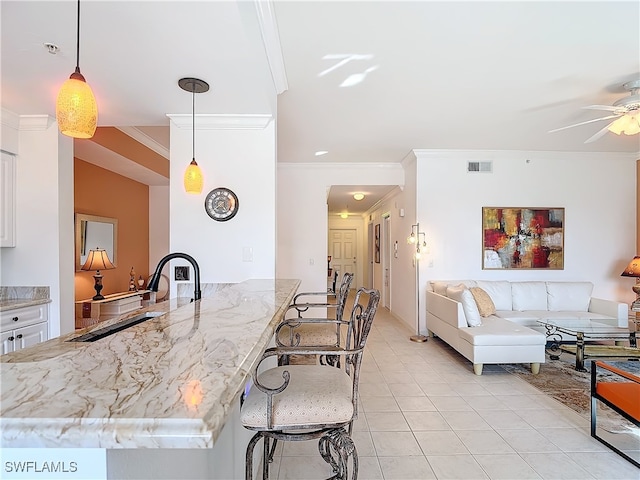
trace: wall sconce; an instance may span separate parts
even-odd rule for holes
[[[93,276],[95,281],[94,287],[96,291],[96,295],[91,299],[96,300],[102,300],[106,298],[100,293],[103,287],[102,280],[102,276],[99,270],[114,269],[115,267],[108,257],[106,250],[98,248],[89,251],[86,262],[82,265],[81,270],[88,271],[94,271],[97,273]]]
[[[415,259],[420,259],[421,255],[422,255],[421,250],[421,246],[423,249],[427,246],[426,243],[426,236],[424,232],[420,232],[419,227],[419,223],[412,226],[411,235],[407,237],[407,243],[412,245],[415,244],[416,246],[416,251],[414,255]],[[420,242],[420,237],[422,234],[422,242]]]
[[[340,215],[341,218],[343,219],[347,219],[349,215],[348,214],[347,212],[342,212]]]

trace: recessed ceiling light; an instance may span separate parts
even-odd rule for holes
[[[328,153],[328,151],[320,150],[322,151],[317,151],[315,152],[315,156],[320,156],[324,155]]]
[[[354,199],[358,201],[359,201],[365,198],[365,195],[362,193],[355,193],[353,196]]]

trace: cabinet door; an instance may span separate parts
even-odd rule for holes
[[[15,172],[15,156],[5,152],[1,152],[0,175],[0,247],[15,247]]]
[[[6,332],[0,333],[0,342],[1,340],[0,349],[0,354],[4,354],[9,353],[14,351],[15,339],[14,331],[11,330]]]
[[[44,341],[48,339],[48,326],[47,322],[37,324],[20,328],[15,330],[15,350],[20,350]]]

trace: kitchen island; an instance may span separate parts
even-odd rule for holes
[[[148,449],[161,449],[163,454],[156,458],[171,459],[170,449],[185,451],[215,449],[225,428],[239,411],[239,398],[245,388],[252,367],[272,339],[274,329],[281,320],[299,285],[299,280],[250,280],[218,290],[210,297],[193,302],[188,299],[175,299],[152,305],[134,314],[151,313],[153,318],[92,342],[68,341],[75,338],[121,322],[133,315],[125,315],[48,341],[25,350],[1,356],[0,365],[2,379],[0,421],[2,447],[108,448],[109,478],[125,478],[127,467],[150,455]],[[241,427],[238,423],[230,433],[232,442]],[[138,453],[117,453],[118,449],[136,449]],[[211,455],[207,454],[201,462],[211,465]],[[181,478],[193,478],[185,471]]]

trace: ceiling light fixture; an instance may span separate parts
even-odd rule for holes
[[[640,133],[640,112],[635,113],[628,113],[619,118],[607,127],[609,131],[618,135],[623,133],[627,135],[634,135]]]
[[[204,81],[196,78],[186,77],[178,80],[178,85],[184,90],[192,93],[192,160],[185,171],[184,178],[184,186],[186,193],[197,194],[201,194],[203,187],[203,174],[195,159],[195,94],[209,91],[209,85]]]
[[[342,212],[340,215],[341,218],[343,219],[347,219],[348,217],[348,213],[346,212]]]
[[[353,196],[353,198],[357,201],[363,200],[365,197],[366,196],[362,193],[355,193]]]
[[[320,150],[322,151],[317,151],[315,152],[315,156],[320,156],[325,155],[329,152],[328,151]]]
[[[77,22],[76,65],[75,70],[68,79],[63,83],[58,94],[56,104],[56,117],[59,129],[62,134],[75,138],[87,139],[94,135],[97,125],[97,105],[95,97],[90,87],[81,73],[79,66],[80,32],[80,0],[77,1]]]

